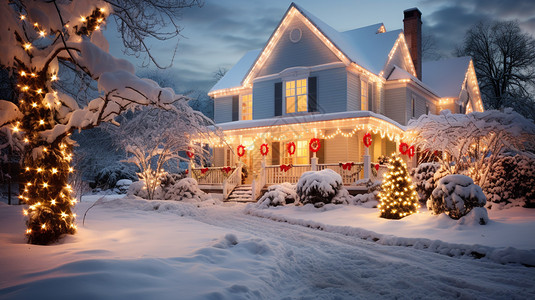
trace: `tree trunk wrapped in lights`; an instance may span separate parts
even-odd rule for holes
[[[380,199],[380,203],[378,206],[381,212],[380,217],[391,219],[400,219],[413,213],[417,213],[420,206],[418,200],[418,196],[410,177],[405,164],[399,156],[393,156],[390,160],[390,164],[388,172],[385,174],[383,179],[382,190],[379,194]]]
[[[116,117],[127,110],[133,110],[140,106],[150,105],[169,110],[177,109],[173,104],[188,99],[167,88],[162,88],[153,81],[138,78],[135,74],[135,67],[126,60],[116,59],[108,53],[108,44],[100,30],[110,12],[114,12],[116,20],[122,29],[125,46],[137,51],[145,52],[153,60],[143,40],[147,36],[164,39],[177,36],[180,29],[173,22],[168,22],[180,9],[197,4],[196,0],[157,0],[149,2],[138,0],[128,1],[128,11],[122,1],[0,1],[0,37],[0,47],[4,53],[0,57],[0,65],[10,71],[17,81],[18,103],[0,100],[0,129],[8,142],[0,146],[9,146],[22,154],[24,183],[19,198],[29,206],[22,212],[28,217],[26,233],[30,244],[49,244],[56,241],[64,235],[75,233],[75,216],[71,209],[76,202],[69,184],[69,174],[75,170],[71,167],[73,143],[69,137],[73,131],[92,128],[104,122],[116,122]],[[99,95],[82,107],[74,98],[57,89],[58,74],[61,64],[79,76],[85,76],[97,82]],[[154,31],[169,23],[175,25],[177,35],[163,35]],[[155,20],[146,20],[142,18],[155,18]]]

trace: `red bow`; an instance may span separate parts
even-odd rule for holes
[[[349,172],[354,164],[353,162],[347,162],[349,163],[341,164],[341,165],[343,169],[344,170],[348,170]]]
[[[223,171],[227,174],[231,172],[232,170],[233,172],[233,168],[232,168],[229,166],[225,167],[223,167],[222,170]]]
[[[292,166],[291,164],[286,165],[282,164],[284,165],[280,165],[280,170],[286,172],[293,167]]]
[[[201,170],[201,174],[204,174],[210,169],[206,168],[202,168]]]

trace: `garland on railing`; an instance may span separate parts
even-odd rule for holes
[[[286,172],[292,168],[294,166],[291,164],[286,165],[282,164],[281,166],[280,164],[280,170],[284,172]]]
[[[339,166],[344,170],[352,171],[351,170],[352,166],[356,165],[355,164],[354,162],[349,162],[345,163],[339,163]]]
[[[231,166],[225,166],[227,167],[223,167],[222,166],[221,171],[226,173],[227,175],[232,172],[233,172],[235,168],[229,167]]]

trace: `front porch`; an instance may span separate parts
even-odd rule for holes
[[[394,121],[369,111],[348,112],[327,114],[312,114],[269,119],[231,122],[219,125],[225,137],[225,144],[211,144],[213,159],[210,167],[192,167],[190,173],[205,191],[220,191],[226,200],[236,186],[251,185],[251,201],[255,201],[265,187],[286,182],[295,184],[304,172],[331,169],[340,174],[344,185],[350,189],[357,190],[356,182],[361,179],[382,180],[383,173],[388,169],[382,162],[382,157],[388,156],[397,150],[404,128]],[[370,144],[364,145],[364,136],[371,138]],[[318,148],[310,146],[313,139],[319,143]]]

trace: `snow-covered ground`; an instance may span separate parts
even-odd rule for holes
[[[501,236],[505,242],[475,240],[476,225],[460,225],[444,219],[423,214],[409,217],[395,223],[372,216],[372,211],[361,207],[341,206],[322,210],[290,207],[262,210],[240,204],[213,205],[210,200],[199,207],[195,204],[170,201],[152,201],[106,198],[88,212],[83,226],[83,215],[99,196],[86,197],[76,207],[79,228],[76,235],[67,237],[62,243],[51,246],[27,245],[23,239],[24,224],[20,206],[10,206],[0,203],[0,299],[26,299],[32,297],[43,299],[343,299],[402,298],[526,299],[535,298],[535,269],[518,264],[500,264],[491,259],[476,259],[468,256],[454,257],[412,247],[390,246],[346,232],[339,233],[333,228],[353,228],[373,232],[381,237],[386,233],[415,238],[443,239],[449,243],[477,243],[496,248],[512,243],[520,252],[533,248],[533,214],[519,209],[490,212],[491,221],[483,235],[496,230],[509,235],[502,227],[516,226],[514,232],[528,240],[523,243],[510,236]],[[254,216],[262,213],[280,217],[288,222],[276,222],[269,218]],[[307,220],[321,225],[322,230],[306,227]],[[472,237],[461,241],[454,238],[465,234]],[[298,225],[291,224],[293,220],[301,220]],[[531,234],[522,230],[532,228]]]

